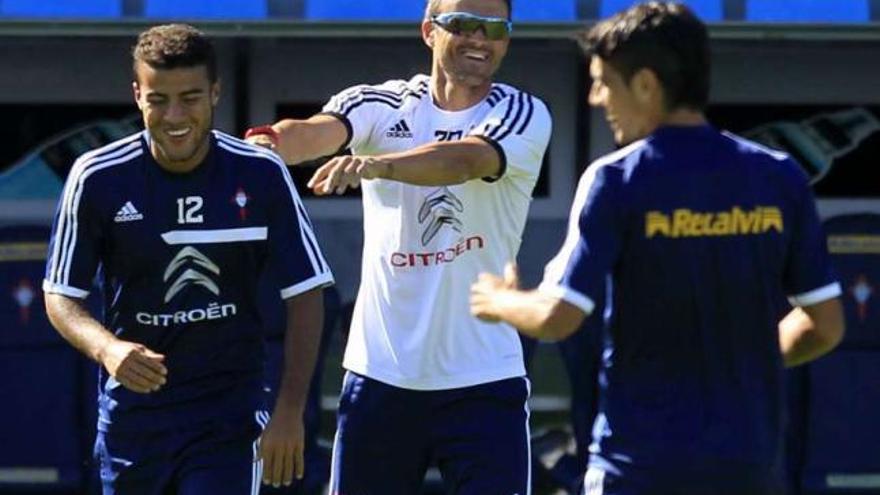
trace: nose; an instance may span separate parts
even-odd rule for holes
[[[602,86],[596,82],[593,82],[588,93],[588,104],[592,106],[600,106],[604,103],[606,92]]]
[[[171,102],[168,107],[164,115],[166,121],[177,122],[184,120],[186,116],[184,105],[180,102]]]

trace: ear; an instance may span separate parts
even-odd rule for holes
[[[141,91],[139,85],[137,81],[132,81],[132,86],[133,96],[137,106],[139,110],[143,110],[141,100]]]
[[[662,85],[658,77],[654,71],[648,68],[641,68],[632,77],[630,83],[630,88],[637,100],[643,103],[648,103],[658,98],[662,99],[663,91]]]
[[[421,30],[422,38],[424,42],[429,48],[433,49],[434,45],[435,27],[431,20],[426,18],[422,20],[421,26]]]
[[[211,85],[211,100],[212,106],[216,106],[219,102],[220,97],[221,83],[220,79],[219,79]]]

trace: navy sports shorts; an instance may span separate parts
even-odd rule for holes
[[[463,388],[433,391],[420,391],[398,388],[348,371],[345,377],[338,412],[338,421],[332,463],[330,495],[411,495],[419,493],[427,468],[434,463],[441,472],[447,493],[457,495],[530,495],[530,455],[527,399],[529,395],[529,382],[524,376]]]
[[[104,495],[228,495],[256,495],[259,491],[262,473],[262,462],[256,462],[256,441],[268,419],[268,413],[261,411],[251,416],[211,422],[199,426],[155,432],[98,432],[94,452],[100,464],[100,474]]]
[[[781,480],[772,469],[748,468],[731,470],[730,466],[719,465],[718,467],[695,470],[685,468],[673,469],[627,469],[625,473],[608,471],[592,466],[588,469],[584,479],[583,495],[785,495]]]

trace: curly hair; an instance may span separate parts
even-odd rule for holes
[[[217,67],[215,50],[213,45],[204,33],[190,25],[182,24],[167,24],[155,26],[141,33],[132,51],[133,69],[136,79],[138,63],[143,63],[153,68],[160,69],[190,68],[200,66],[206,66],[209,79],[213,84],[217,79]]]

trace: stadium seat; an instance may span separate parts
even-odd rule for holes
[[[842,347],[846,349],[864,350],[869,349],[880,352],[880,275],[880,215],[872,214],[852,214],[830,218],[823,224],[828,237],[832,263],[836,270],[844,292],[843,297],[847,328]]]
[[[144,0],[144,16],[153,18],[178,19],[257,19],[267,18],[268,13],[267,0],[189,0],[185,1],[175,0]]]
[[[122,6],[123,0],[44,0],[40,1],[28,0],[1,0],[0,5],[0,15],[10,17],[29,17],[38,18],[42,17],[85,18],[116,18],[122,16]]]
[[[305,4],[304,17],[310,20],[331,20],[352,19],[361,20],[416,21],[422,19],[424,12],[424,3],[410,0],[390,0],[382,2],[370,2],[359,0],[307,0]],[[520,0],[515,3],[513,21],[518,22],[545,21],[569,21],[577,19],[577,0]]]
[[[424,2],[409,0],[388,0],[380,2],[359,0],[306,0],[304,8],[304,18],[308,20],[367,20],[390,21],[416,21],[423,18],[425,6]]]
[[[685,0],[681,2],[686,4],[703,20],[709,22],[719,21],[723,20],[723,0]],[[638,0],[601,0],[600,13],[600,17],[604,18],[626,9],[635,4],[640,3]]]
[[[748,21],[771,22],[866,22],[870,21],[869,0],[836,0],[832,2],[825,0],[747,0],[745,7],[745,17]]]
[[[556,22],[573,21],[577,20],[577,0],[515,0],[514,4],[513,19],[514,22],[532,22],[536,21],[541,22]]]
[[[812,363],[809,370],[810,382],[806,456],[802,479],[804,493],[849,493],[855,490],[870,490],[863,493],[877,493],[880,488],[880,426],[877,421],[880,416],[880,353],[873,351],[857,351],[839,350]]]

